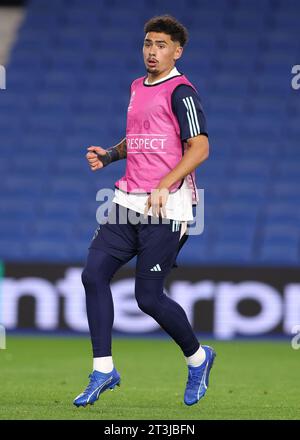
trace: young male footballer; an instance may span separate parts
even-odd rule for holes
[[[176,258],[188,235],[187,221],[193,220],[193,206],[199,201],[195,179],[195,169],[209,157],[209,147],[205,116],[196,90],[186,77],[176,69],[175,63],[182,55],[188,37],[186,28],[174,18],[168,15],[151,18],[144,26],[145,34],[143,52],[147,75],[132,81],[127,117],[126,137],[117,145],[108,149],[92,146],[88,148],[87,159],[91,169],[95,171],[117,160],[127,158],[125,175],[115,183],[115,194],[107,222],[100,226],[91,243],[82,279],[86,295],[87,314],[93,350],[93,369],[88,386],[74,401],[76,407],[94,403],[104,391],[120,384],[120,376],[113,363],[111,348],[114,313],[110,281],[117,270],[137,255],[135,286],[135,296],[140,309],[155,319],[162,329],[168,333],[182,350],[189,371],[184,396],[185,405],[194,405],[205,395],[208,385],[210,372],[216,354],[211,347],[200,344],[181,306],[165,294],[163,287],[166,276],[176,264]],[[139,221],[131,221],[132,217]]]

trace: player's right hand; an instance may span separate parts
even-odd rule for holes
[[[97,155],[98,154],[101,155],[102,156],[106,155],[106,150],[98,146],[89,146],[87,149],[88,151],[86,155],[86,158],[92,171],[97,171],[95,170],[103,168],[104,165],[103,164],[99,159]],[[93,151],[95,151],[97,153],[96,155]]]

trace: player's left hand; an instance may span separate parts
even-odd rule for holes
[[[153,216],[157,217],[161,216],[166,218],[166,209],[165,209],[167,201],[169,196],[169,192],[168,188],[164,187],[160,187],[153,190],[147,200],[144,213],[144,217],[146,218],[148,214],[149,209],[152,208],[152,212]]]

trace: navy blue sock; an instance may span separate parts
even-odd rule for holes
[[[148,279],[142,278],[137,276],[135,286],[135,294],[139,308],[146,313],[154,318],[158,323],[174,340],[180,347],[186,357],[190,356],[196,352],[200,345],[192,328],[189,322],[185,312],[181,306],[165,294],[163,290],[164,284],[164,279],[154,279],[156,278]]]
[[[113,301],[110,286],[111,279],[115,273],[124,263],[118,259],[106,253],[99,249],[90,248],[86,264],[82,274],[82,281],[85,289],[87,314],[93,350],[93,357],[98,357],[111,356],[112,329],[114,317],[114,312]]]

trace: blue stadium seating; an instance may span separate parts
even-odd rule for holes
[[[116,180],[124,173],[125,161],[118,162],[98,173],[91,173],[84,160],[87,145],[111,146],[124,136],[130,83],[136,77],[144,75],[141,48],[144,21],[155,14],[170,13],[183,21],[189,29],[190,41],[178,66],[198,88],[207,115],[211,152],[210,160],[197,170],[198,187],[205,189],[205,229],[203,235],[191,237],[178,258],[181,263],[194,264],[299,265],[300,183],[299,163],[300,109],[299,93],[291,88],[291,65],[300,63],[299,22],[300,4],[298,0],[163,0],[143,0],[136,2],[132,11],[122,0],[56,0],[49,1],[31,0],[7,65],[7,90],[0,95],[0,171],[2,176],[0,214],[0,258],[9,261],[45,261],[84,262],[88,245],[96,227],[96,191],[101,188],[113,188]]]

